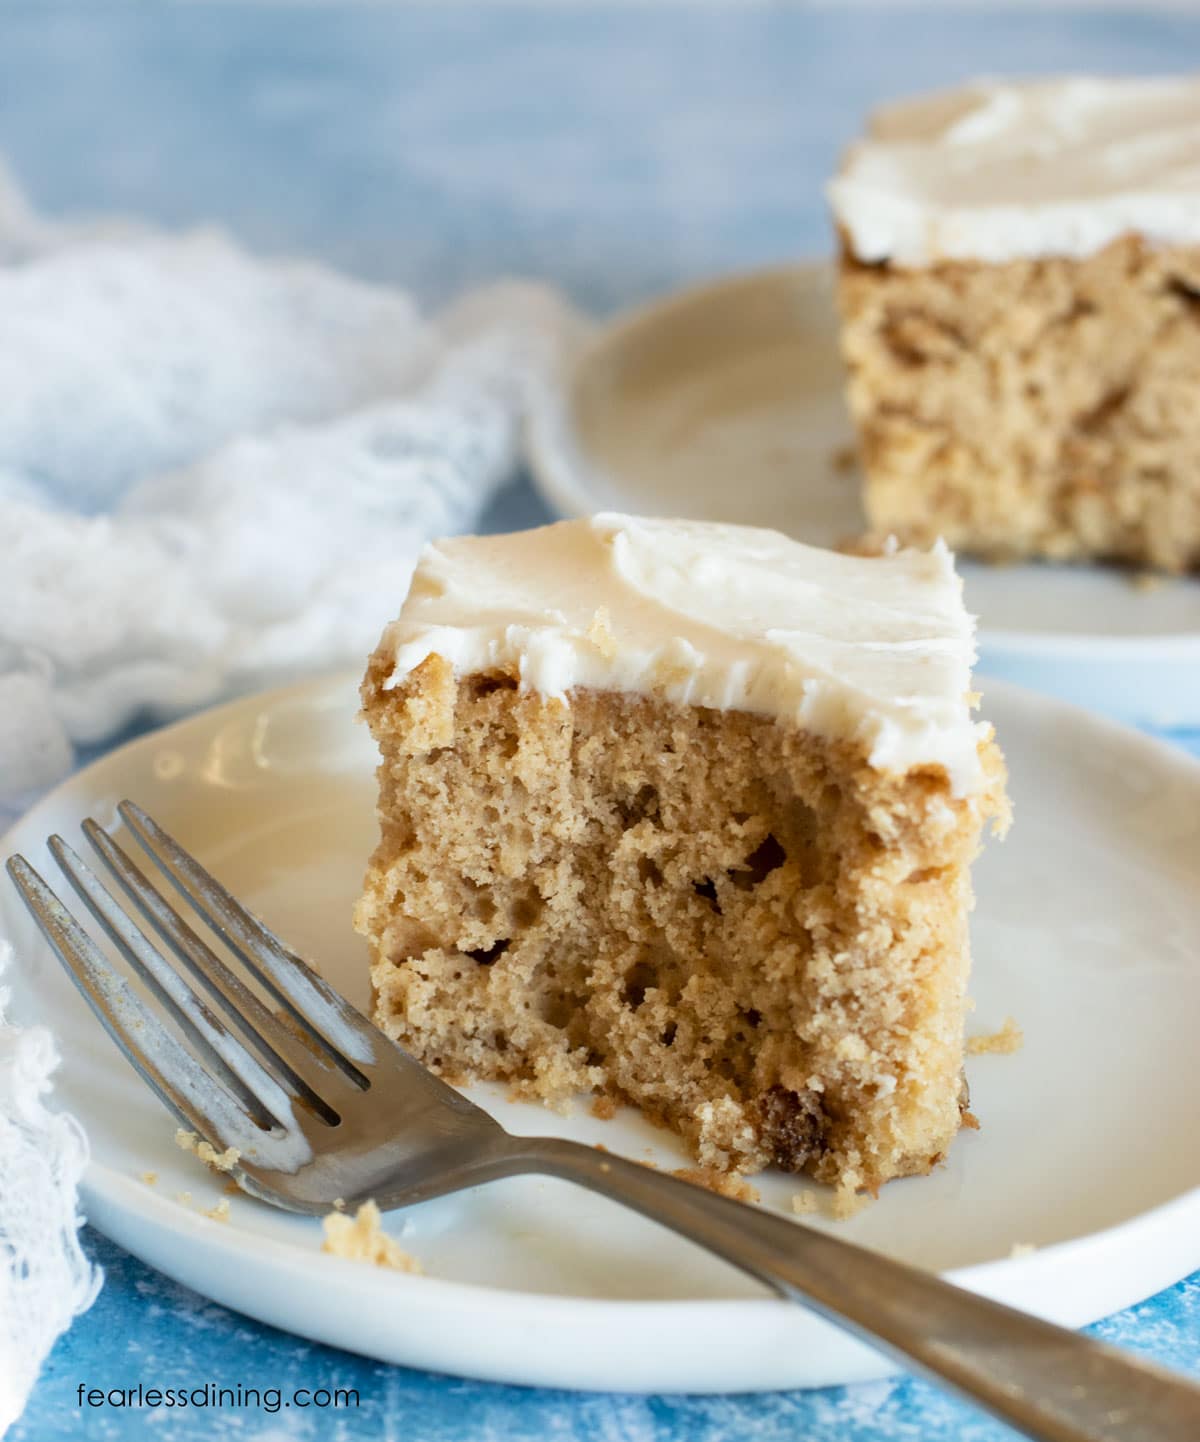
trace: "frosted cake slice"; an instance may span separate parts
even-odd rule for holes
[[[445,540],[425,549],[399,618],[386,629],[363,682],[363,709],[381,751],[378,843],[355,920],[370,944],[375,1021],[445,1077],[500,1079],[555,1104],[583,1090],[630,1102],[684,1137],[701,1166],[748,1171],[770,1164],[859,1187],[931,1168],[961,1125],[971,865],[985,820],[1004,820],[1003,765],[989,728],[971,718],[972,624],[947,550],[852,557],[809,548],[768,530],[603,515],[513,535]]]
[[[956,548],[994,558],[1107,559],[1178,572],[1200,569],[1200,124],[1200,78],[1110,79],[1078,77],[1017,83],[991,81],[886,107],[848,153],[829,193],[842,240],[839,295],[850,408],[858,429],[869,521],[876,533],[924,545],[940,535]]]

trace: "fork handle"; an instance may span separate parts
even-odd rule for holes
[[[677,1178],[578,1143],[558,1139],[514,1138],[519,1154],[518,1168],[578,1183],[627,1206],[716,1253],[792,1301],[801,1302],[917,1371],[933,1377],[1039,1442],[1194,1442],[1200,1437],[1200,1387],[1087,1338],[950,1284],[935,1276],[776,1215],[728,1199]]]

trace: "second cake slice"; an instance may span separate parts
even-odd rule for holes
[[[996,559],[1112,560],[1174,572],[1200,571],[1200,85],[1195,77],[1073,78],[1016,82],[989,81],[888,106],[873,118],[868,135],[851,149],[829,191],[843,242],[838,291],[850,410],[857,429],[872,532],[923,545],[940,536],[962,551]]]

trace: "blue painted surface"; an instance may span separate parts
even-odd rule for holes
[[[898,92],[954,82],[982,71],[1150,71],[1188,68],[1200,61],[1200,19],[1184,15],[1040,9],[911,12],[901,7],[812,11],[788,5],[591,4],[561,5],[203,6],[0,6],[0,141],[42,207],[64,212],[125,210],[176,225],[219,219],[252,244],[322,255],[370,277],[400,281],[433,298],[501,273],[532,274],[560,283],[593,307],[621,304],[698,276],[829,249],[821,184],[869,105]]]
[[[828,249],[820,183],[866,107],[884,97],[989,71],[1157,71],[1194,67],[1200,54],[1200,20],[1182,13],[1004,9],[982,12],[622,5],[611,9],[586,3],[558,8],[492,4],[412,7],[0,7],[0,143],[41,208],[63,215],[124,210],[176,225],[218,220],[256,248],[314,253],[365,276],[411,285],[430,302],[502,273],[546,277],[597,310],[617,306],[696,277]],[[462,1382],[376,1364],[300,1341],[205,1302],[89,1233],[86,1244],[109,1272],[101,1299],[58,1345],[14,1438],[24,1442],[63,1438],[269,1439],[393,1437],[418,1442],[471,1438],[643,1439],[982,1442],[1012,1435],[912,1381],[817,1393],[704,1399],[584,1396]],[[77,1386],[132,1387],[137,1384],[357,1388],[357,1410],[235,1408],[150,1413],[78,1408]],[[1096,1328],[1100,1335],[1200,1375],[1200,1276]],[[545,518],[525,482],[499,500],[488,519],[496,529]],[[1200,755],[1200,736],[1177,738]]]

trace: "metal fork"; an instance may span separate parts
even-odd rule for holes
[[[509,1136],[491,1117],[412,1059],[350,1005],[241,904],[143,810],[126,800],[119,815],[150,859],[274,1004],[269,1006],[178,912],[123,848],[91,819],[82,830],[127,901],[122,903],[59,835],[49,839],[50,852],[86,906],[160,1005],[148,1006],[27,861],[14,855],[7,868],[42,931],[114,1041],[176,1118],[219,1152],[237,1149],[232,1176],[246,1192],[272,1205],[312,1215],[372,1198],[386,1211],[508,1176],[536,1172],[579,1183],[659,1222],[723,1257],[785,1297],[812,1309],[1042,1442],[1193,1442],[1200,1438],[1200,1388],[1090,1340],[788,1219],[727,1199],[671,1176],[573,1141]]]

